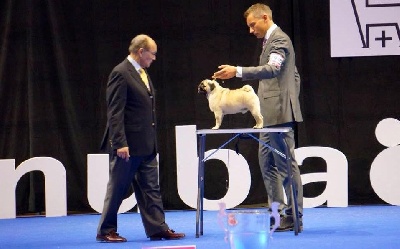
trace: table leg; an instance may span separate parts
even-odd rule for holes
[[[205,143],[206,135],[204,134],[200,134],[202,135],[199,135],[200,140],[200,144],[198,154],[198,189],[197,200],[196,221],[196,238],[199,238],[200,235],[203,235],[203,210],[204,188],[204,163]]]

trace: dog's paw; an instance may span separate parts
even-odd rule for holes
[[[219,129],[219,126],[215,126],[210,129],[215,129],[213,130],[218,129]]]
[[[256,125],[252,128],[257,129],[262,129],[263,128],[262,124],[260,127],[260,125]]]

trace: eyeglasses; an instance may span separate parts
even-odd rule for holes
[[[147,52],[148,52],[154,56],[156,56],[157,52],[158,51],[153,52],[147,49],[142,49]]]

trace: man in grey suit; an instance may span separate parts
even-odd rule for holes
[[[228,79],[236,76],[246,80],[259,79],[258,94],[261,106],[261,112],[264,118],[264,125],[269,128],[274,127],[289,127],[293,129],[296,122],[302,121],[299,99],[300,85],[300,78],[295,65],[295,52],[290,38],[273,22],[271,9],[266,4],[253,4],[244,14],[250,33],[263,40],[263,46],[259,61],[259,66],[251,67],[237,67],[229,65],[218,66],[220,70],[214,73],[213,78]],[[290,189],[285,159],[261,144],[259,150],[259,162],[264,182],[268,195],[269,205],[273,202],[279,202],[281,214],[280,226],[277,231],[294,230],[293,217],[291,206]],[[300,176],[299,168],[295,159],[294,151],[295,145],[294,132],[283,134],[290,149],[292,161],[293,183],[297,191],[297,199],[300,217],[302,217],[303,210],[303,188]],[[284,152],[285,145],[283,139],[276,133],[260,133],[260,139],[280,151]],[[288,200],[288,208],[284,204],[283,184]],[[300,218],[299,223],[302,230],[302,218]]]
[[[130,186],[133,187],[146,235],[152,240],[173,239],[182,239],[186,234],[173,232],[165,222],[162,199],[160,192],[158,170],[156,137],[155,92],[150,78],[145,71],[156,58],[157,46],[154,40],[146,35],[138,35],[131,40],[128,57],[113,69],[109,77],[106,93],[107,107],[107,126],[102,144],[102,148],[108,147],[110,155],[109,181],[107,187],[103,210],[97,231],[96,241],[105,242],[124,242],[128,241],[117,233],[117,214],[123,199],[127,197]]]

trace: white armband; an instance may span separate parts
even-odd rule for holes
[[[271,53],[269,58],[268,65],[274,66],[279,70],[284,60],[284,59],[280,54],[276,53]]]

